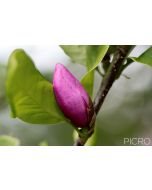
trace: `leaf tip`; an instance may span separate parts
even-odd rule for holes
[[[23,49],[19,48],[17,49],[16,49],[10,54],[13,55],[20,54],[21,53],[25,53],[25,51]]]
[[[9,57],[8,61],[8,65],[10,61],[11,62],[17,60],[17,59],[26,55],[25,51],[22,49],[15,49],[11,54]]]

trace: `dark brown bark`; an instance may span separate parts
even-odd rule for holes
[[[98,91],[95,98],[93,105],[94,106],[95,114],[97,115],[102,106],[105,99],[108,93],[114,82],[117,78],[119,72],[127,57],[133,48],[135,46],[127,45],[118,45],[115,52],[114,53],[113,59],[108,68],[102,81]],[[77,146],[83,146],[87,142],[88,138],[90,138],[93,133],[92,131],[92,134],[84,138],[80,137],[78,138],[74,145]]]
[[[98,91],[94,101],[94,108],[97,115],[99,111],[110,89],[116,78],[119,71],[125,60],[127,56],[130,52],[133,47],[128,45],[119,45],[121,46],[117,46],[116,52],[114,54],[113,59],[102,81],[100,86],[99,91]]]

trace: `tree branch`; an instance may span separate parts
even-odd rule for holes
[[[94,121],[91,126],[86,127],[88,128],[83,128],[80,130],[76,129],[78,133],[79,137],[77,139],[74,144],[74,146],[81,146],[85,145],[85,144],[90,137],[91,137],[94,132],[94,124],[95,120],[94,119],[96,118],[93,118]]]
[[[84,144],[85,144],[87,140],[85,141],[81,138],[80,137],[75,141],[74,146],[84,146]]]
[[[130,52],[133,48],[135,46],[125,45],[119,45],[116,50],[114,54],[113,59],[109,66],[107,71],[105,74],[103,79],[102,80],[101,84],[94,101],[94,106],[95,114],[97,115],[109,91],[114,82],[117,78],[118,74],[119,73],[121,68]],[[77,146],[83,146],[91,136],[93,134],[94,128],[94,124],[90,131],[86,131],[85,135],[83,137],[79,132],[79,137],[76,141],[74,145]]]
[[[100,86],[99,91],[98,91],[94,101],[94,107],[96,114],[97,115],[104,101],[106,96],[115,80],[120,69],[122,65],[123,65],[126,58],[130,52],[132,50],[133,46],[125,45],[120,45],[116,47],[118,48],[114,54],[113,59],[105,75],[105,76],[102,81]]]

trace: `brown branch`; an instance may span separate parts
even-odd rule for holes
[[[104,101],[106,96],[115,80],[120,69],[124,62],[126,58],[130,52],[132,50],[133,46],[125,45],[120,45],[116,47],[118,48],[114,54],[113,59],[105,75],[105,76],[102,81],[100,86],[99,91],[98,91],[94,101],[94,108],[97,115]]]
[[[87,138],[85,141],[81,138],[79,137],[74,144],[74,146],[84,146],[85,142],[86,144]]]
[[[120,70],[122,65],[123,65],[126,58],[130,52],[133,48],[135,46],[125,45],[119,45],[116,50],[114,54],[113,59],[108,68],[107,72],[106,72],[96,96],[94,102],[94,108],[96,115],[97,115],[109,91],[114,82],[117,78],[117,76]],[[77,146],[83,146],[91,136],[93,134],[94,126],[90,129],[92,130],[90,134],[90,132],[89,129],[85,136],[82,137],[80,133],[78,138],[74,145]]]
[[[93,121],[90,127],[89,125],[87,128],[84,128],[80,130],[76,129],[78,133],[79,137],[77,139],[74,144],[74,146],[81,146],[85,145],[85,144],[90,137],[91,137],[94,132],[95,117],[92,118]]]

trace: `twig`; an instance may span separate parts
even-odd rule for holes
[[[78,130],[76,129],[78,133],[79,136],[77,140],[75,141],[74,146],[81,146],[85,145],[85,144],[90,137],[91,137],[94,132],[94,128],[95,120],[94,119],[96,118],[93,118],[93,121],[91,126],[88,126],[88,128],[84,128],[80,130]]]
[[[119,71],[119,70],[123,64],[126,58],[130,52],[132,50],[133,46],[124,45],[120,45],[116,47],[118,48],[114,54],[113,60],[112,61],[105,75],[105,76],[102,81],[100,86],[99,91],[98,91],[94,101],[94,108],[97,115],[99,111],[105,99],[105,98],[111,87],[116,78],[117,74]]]
[[[83,139],[79,137],[74,144],[74,146],[84,146],[84,144],[85,144],[87,140],[85,142]]]
[[[114,54],[112,62],[111,62],[107,71],[105,74],[100,86],[100,87],[95,98],[94,103],[94,108],[96,115],[97,115],[104,101],[106,96],[115,80],[117,79],[117,75],[121,68],[121,67],[126,59],[128,55],[133,48],[135,46],[123,45],[118,45],[116,51]],[[90,134],[89,130],[87,134],[82,137],[80,134],[79,137],[75,143],[74,145],[77,146],[83,146],[86,142],[91,136],[93,133],[93,129]],[[94,129],[94,128],[95,127],[91,128]]]

